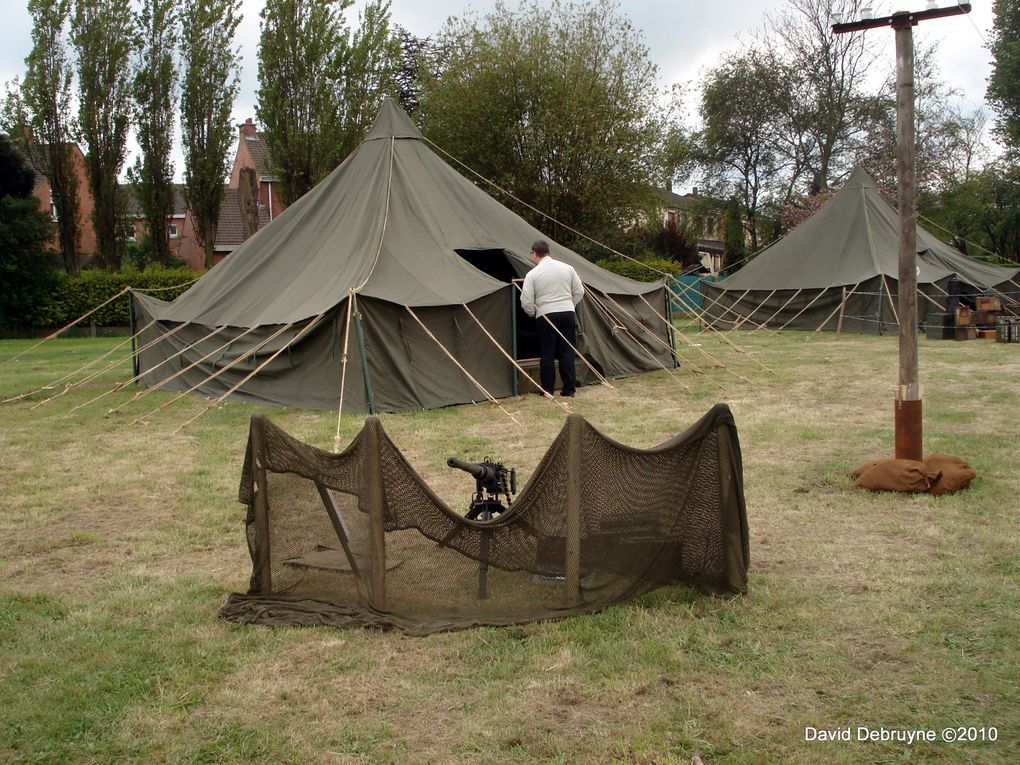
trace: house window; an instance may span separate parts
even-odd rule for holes
[[[168,233],[168,238],[173,239],[179,238],[178,228],[177,224],[169,224]]]
[[[676,212],[670,209],[667,213],[667,224],[670,226],[676,226]]]

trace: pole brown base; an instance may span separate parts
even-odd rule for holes
[[[907,459],[921,461],[923,457],[922,444],[922,400],[895,400],[895,458],[900,459]]]

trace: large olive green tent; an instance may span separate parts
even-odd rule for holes
[[[137,362],[142,384],[293,406],[329,409],[339,406],[343,377],[343,404],[346,411],[406,410],[460,403],[515,393],[520,374],[511,360],[537,356],[534,322],[519,310],[519,281],[532,266],[529,246],[543,235],[442,161],[395,102],[386,99],[366,140],[322,182],[171,303],[135,293],[133,303],[139,338]],[[552,255],[575,266],[587,291],[579,311],[579,373],[589,378],[623,376],[675,365],[664,284],[638,282],[607,272],[562,246],[550,242]]]
[[[820,210],[733,275],[715,284],[704,283],[706,319],[719,328],[752,328],[764,324],[772,328],[825,329],[870,334],[898,333],[897,301],[899,237],[899,213],[882,196],[872,179],[860,168],[856,168],[842,189]],[[1020,294],[1020,268],[1004,268],[970,259],[917,226],[917,250],[918,316],[922,323],[927,314],[944,311],[950,278],[959,278],[965,292],[991,291],[1004,296],[1006,304],[1015,307]]]

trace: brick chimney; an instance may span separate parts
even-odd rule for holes
[[[253,122],[252,118],[248,117],[244,123],[239,126],[240,132],[240,137],[245,138],[245,137],[254,138],[256,137],[256,127]]]

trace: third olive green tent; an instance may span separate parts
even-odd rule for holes
[[[513,395],[522,381],[514,362],[537,355],[534,321],[519,310],[519,282],[532,266],[529,254],[532,241],[546,237],[441,160],[394,100],[385,100],[365,141],[322,182],[208,273],[190,290],[170,303],[133,293],[134,319],[140,334],[136,361],[142,384],[290,406],[335,409],[343,398],[346,411],[389,411],[426,408]],[[592,382],[676,365],[664,283],[637,282],[603,270],[566,248],[550,241],[552,256],[575,267],[587,291],[579,311],[579,372]]]
[[[899,237],[899,213],[882,196],[875,183],[862,168],[856,168],[842,189],[822,208],[779,241],[767,248],[733,275],[716,284],[704,284],[706,319],[719,328],[752,328],[764,324],[772,328],[841,330],[855,333],[874,334],[898,333],[897,301]],[[922,324],[927,314],[944,311],[951,277],[960,279],[965,293],[990,292],[1001,295],[1007,304],[1015,307],[1020,296],[1020,268],[1005,268],[970,259],[918,226],[917,247],[918,318]]]

